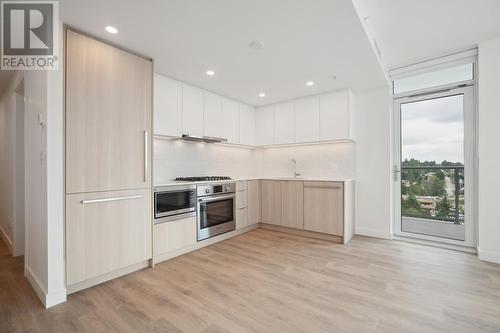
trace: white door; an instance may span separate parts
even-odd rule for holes
[[[475,123],[474,107],[475,103],[474,85],[441,91],[394,99],[395,151],[394,179],[395,183],[395,234],[398,235],[471,247],[475,246]]]

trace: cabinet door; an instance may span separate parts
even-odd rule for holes
[[[154,134],[156,135],[180,137],[182,134],[182,87],[181,83],[164,76],[158,74],[154,74],[154,107],[153,111],[154,117]]]
[[[248,198],[248,194],[247,190],[243,190],[239,191],[236,191],[236,208],[238,209],[247,207]]]
[[[65,117],[66,127],[66,193],[75,193],[151,187],[151,155],[152,77],[152,62],[91,38],[68,30],[67,35],[66,80],[66,113]]]
[[[222,131],[222,98],[214,94],[206,92],[204,94],[204,115],[203,119],[204,123],[203,130],[203,135],[206,136],[220,138],[223,136]]]
[[[343,208],[343,184],[334,182],[305,182],[304,187],[304,229],[317,232],[331,234],[339,236],[343,236],[344,217]]]
[[[256,109],[256,118],[255,122],[256,132],[255,138],[256,144],[260,146],[265,145],[272,145],[274,142],[274,108],[271,104],[271,106],[262,107]]]
[[[300,99],[295,101],[294,105],[295,109],[295,142],[299,143],[304,142],[313,142],[319,140],[319,99],[318,95],[313,97],[306,98]]]
[[[274,105],[274,143],[278,144],[295,143],[295,125],[294,106],[292,102],[287,102]]]
[[[197,240],[197,230],[196,217],[188,217],[188,218],[167,222],[160,224],[154,225],[154,249],[153,251],[155,256],[166,253],[191,245],[196,244]]]
[[[262,182],[262,223],[277,225],[282,225],[282,209],[281,186],[280,181],[264,180]]]
[[[248,219],[248,224],[253,225],[261,222],[261,207],[262,203],[261,198],[261,180],[254,180],[248,181],[247,188],[248,186],[247,195]]]
[[[236,230],[238,230],[246,227],[249,226],[248,221],[248,211],[247,207],[242,208],[236,209]]]
[[[350,139],[349,128],[349,104],[350,95],[349,90],[344,90],[342,91],[325,94],[320,96],[320,140]]]
[[[239,113],[240,112],[239,120],[240,132],[240,144],[249,145],[251,146],[255,144],[255,110],[251,107],[240,103]]]
[[[227,99],[223,99],[222,104],[222,137],[227,139],[229,143],[239,143],[239,104],[233,101]]]
[[[183,103],[182,113],[183,125],[183,134],[189,134],[190,136],[203,137],[203,90],[187,85],[183,85],[183,95],[182,99]]]
[[[151,189],[119,191],[66,195],[66,246],[67,284],[71,285],[86,280],[150,259],[152,255],[151,237],[152,233],[151,218]]]
[[[303,182],[299,181],[281,181],[282,207],[282,226],[299,229],[303,230],[304,226],[304,196],[303,198],[304,191]]]

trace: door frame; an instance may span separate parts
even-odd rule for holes
[[[402,97],[393,99],[393,157],[394,175],[393,179],[394,187],[394,208],[393,231],[396,236],[436,242],[467,247],[476,247],[477,243],[477,213],[476,215],[477,200],[476,196],[477,176],[476,123],[476,88],[474,84],[462,85],[457,87],[437,90],[416,95]],[[466,208],[464,216],[465,224],[465,240],[462,241],[427,235],[405,232],[401,230],[401,144],[401,105],[406,103],[415,102],[445,97],[455,95],[464,95],[464,156],[465,204]]]

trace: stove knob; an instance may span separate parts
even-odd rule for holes
[[[230,186],[227,186],[226,189],[226,191],[230,191]]]
[[[210,190],[209,189],[205,189],[205,193],[208,194],[210,193]]]

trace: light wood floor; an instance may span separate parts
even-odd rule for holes
[[[0,332],[281,332],[500,332],[500,266],[481,262],[474,255],[401,242],[355,237],[348,246],[258,229],[245,234],[160,264],[154,269],[146,269],[69,296],[68,302],[47,310],[43,309],[22,273],[22,259],[8,257],[4,244],[0,246]]]

